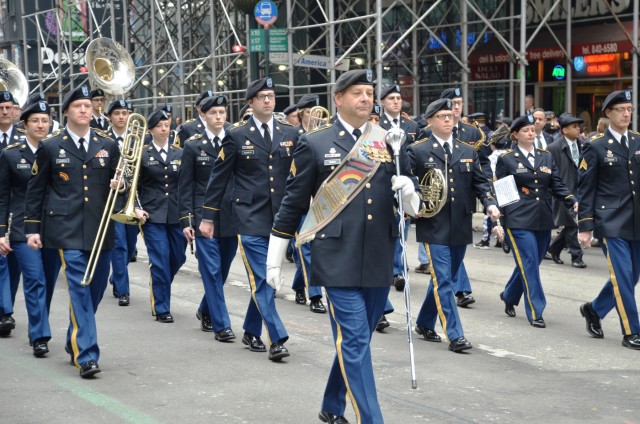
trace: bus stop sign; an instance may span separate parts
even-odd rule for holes
[[[265,27],[265,29],[272,25],[277,21],[277,17],[278,11],[276,6],[274,2],[270,0],[264,0],[258,2],[255,7],[254,12],[255,18],[257,22]]]

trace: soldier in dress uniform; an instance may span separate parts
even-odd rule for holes
[[[299,127],[300,126],[300,122],[297,111],[297,104],[292,104],[283,110],[283,112],[286,122],[295,127]]]
[[[273,116],[275,105],[275,94],[273,81],[269,76],[249,83],[245,98],[253,109],[253,115],[249,120],[234,124],[227,132],[210,178],[204,200],[202,221],[199,228],[203,236],[211,238],[221,230],[213,228],[222,208],[229,179],[234,177],[233,212],[240,249],[251,286],[251,300],[245,317],[243,342],[253,352],[265,352],[266,348],[260,337],[263,321],[266,325],[270,360],[277,361],[290,355],[284,344],[288,339],[288,335],[275,307],[274,292],[266,283],[266,260],[269,236],[275,215],[279,209],[298,136],[296,129],[283,121],[277,121]]]
[[[253,110],[252,106],[248,103],[241,108],[240,113],[240,117],[239,122],[248,120],[251,116],[253,112]]]
[[[45,102],[36,102],[27,106],[19,119],[24,122],[26,131],[24,138],[6,148],[0,155],[0,251],[3,255],[14,253],[23,276],[23,286],[29,324],[29,339],[33,347],[33,354],[38,358],[48,353],[48,345],[51,335],[48,318],[49,314],[49,305],[60,266],[58,253],[47,248],[44,255],[40,250],[34,251],[27,246],[24,228],[25,198],[32,167],[41,140],[47,136],[49,129],[49,105]],[[7,227],[11,220],[11,228]]]
[[[379,125],[380,123],[380,117],[382,112],[382,108],[380,104],[376,102],[376,103],[373,104],[373,107],[368,121],[375,125]]]
[[[108,129],[110,124],[108,118],[104,114],[105,109],[106,105],[106,99],[104,91],[101,89],[97,89],[92,91],[91,92],[91,102],[93,110],[91,121],[91,127],[97,129],[104,131]]]
[[[268,282],[278,289],[282,284],[280,269],[288,240],[296,232],[302,215],[308,211],[311,198],[328,208],[311,207],[300,233],[302,240],[311,241],[312,257],[312,284],[322,285],[326,289],[336,352],[324,395],[319,417],[322,422],[348,424],[344,415],[347,399],[351,401],[358,423],[383,423],[383,418],[378,401],[371,357],[370,340],[385,306],[392,276],[392,258],[398,230],[394,216],[394,190],[402,190],[405,209],[410,213],[419,209],[420,202],[416,192],[417,180],[411,178],[405,151],[401,152],[402,176],[396,177],[392,151],[384,141],[385,130],[367,123],[374,99],[373,74],[371,70],[354,70],[343,73],[336,82],[334,98],[338,112],[334,122],[302,136],[295,158],[285,196],[271,233],[267,263]],[[333,194],[319,188],[325,180],[338,192],[349,192],[352,201],[331,198]],[[338,167],[345,169],[330,176]]]
[[[580,310],[586,321],[588,334],[596,338],[604,337],[600,322],[615,306],[618,313],[623,335],[622,346],[632,349],[640,349],[640,326],[635,298],[635,288],[640,276],[640,134],[629,129],[634,110],[631,90],[621,90],[609,94],[604,101],[602,110],[610,121],[607,130],[584,144],[579,167],[578,195],[579,203],[579,239],[583,247],[590,248],[592,235],[601,240],[603,251],[607,260],[610,278],[595,299],[581,306]]]
[[[115,244],[112,252],[111,267],[112,272],[109,281],[113,286],[112,292],[117,299],[119,306],[129,306],[130,302],[130,292],[129,283],[128,264],[135,251],[139,227],[136,225],[129,225],[119,222],[114,222]],[[118,99],[111,102],[107,107],[106,112],[111,124],[109,129],[106,134],[117,142],[118,148],[122,151],[123,143],[127,135],[127,123],[129,115],[129,109],[126,101],[122,99]],[[124,207],[125,196],[119,198],[115,208],[117,212]]]
[[[195,117],[187,121],[177,128],[177,136],[181,143],[181,148],[184,141],[196,134],[203,134],[205,130],[206,125],[200,115],[200,105],[202,101],[213,96],[213,93],[210,89],[203,92],[196,98],[194,106],[196,110]]]
[[[152,113],[147,120],[147,127],[151,136],[151,143],[143,148],[138,186],[139,203],[136,213],[142,224],[141,229],[148,253],[151,278],[151,310],[157,321],[164,323],[173,323],[174,319],[170,310],[171,286],[175,276],[186,260],[186,241],[180,228],[178,202],[178,180],[181,163],[182,149],[168,143],[170,129],[168,116],[165,111],[160,109]]]
[[[176,125],[173,118],[173,105],[166,104],[160,109],[165,112],[169,119],[170,125],[170,130],[168,143],[172,145],[178,145],[183,148],[184,141],[181,141],[177,133]]]
[[[525,297],[525,311],[530,324],[536,328],[545,328],[546,324],[542,316],[546,303],[540,276],[539,267],[549,246],[551,230],[554,226],[551,203],[552,196],[577,213],[577,201],[560,177],[552,155],[548,150],[535,148],[535,120],[532,115],[524,115],[514,120],[510,129],[516,147],[500,156],[497,161],[495,175],[498,180],[512,174],[521,199],[502,208],[504,214],[503,223],[507,237],[513,253],[516,266],[513,273],[500,297],[505,304],[505,313],[512,318],[516,315],[514,305],[518,305],[521,297]]]
[[[383,110],[381,115],[380,126],[386,130],[393,128],[399,128],[405,131],[406,137],[405,144],[410,144],[414,142],[419,132],[417,123],[409,119],[402,116],[402,105],[403,101],[399,85],[391,85],[383,88],[380,97],[380,102]]]
[[[230,125],[226,122],[228,101],[224,95],[215,95],[201,102],[200,107],[201,116],[206,125],[205,134],[196,134],[185,143],[182,158],[181,172],[179,178],[179,195],[180,221],[183,233],[189,243],[195,243],[198,253],[198,266],[204,287],[204,294],[196,315],[201,322],[201,330],[215,333],[215,339],[223,342],[232,340],[236,337],[232,330],[223,290],[231,264],[236,254],[238,243],[233,220],[231,195],[234,183],[230,180],[226,190],[219,221],[214,224],[218,231],[213,239],[202,237],[198,230],[202,217],[202,204],[213,165],[221,149],[222,142]]]
[[[462,269],[461,265],[468,245],[472,242],[472,216],[475,211],[476,197],[482,201],[492,219],[497,219],[500,213],[491,194],[491,188],[481,167],[477,152],[473,147],[453,137],[454,116],[451,99],[443,98],[430,103],[425,114],[433,132],[428,139],[419,140],[407,148],[413,173],[420,181],[430,169],[440,169],[448,181],[447,200],[442,210],[434,217],[416,219],[416,238],[418,242],[423,243],[431,266],[431,279],[424,302],[416,321],[416,332],[424,337],[426,341],[441,342],[440,337],[434,330],[436,320],[439,315],[443,328],[449,340],[449,350],[459,352],[472,348],[471,344],[464,336],[454,297],[455,289],[454,282]]]
[[[20,136],[19,132],[13,123],[13,106],[18,104],[13,95],[8,91],[0,91],[0,149],[3,149],[9,145],[19,141]]]
[[[310,112],[312,108],[319,105],[319,96],[314,94],[305,94],[300,99],[297,104],[297,112],[300,123],[298,130],[299,133],[302,134],[310,130],[309,126],[310,120]]]
[[[90,128],[91,104],[88,86],[82,85],[66,95],[63,101],[62,110],[68,122],[66,129],[52,135],[41,144],[27,189],[25,217],[25,230],[29,247],[36,249],[47,247],[58,248],[69,289],[70,301],[70,321],[65,349],[71,356],[72,363],[80,368],[80,377],[88,378],[100,372],[95,314],[107,284],[111,251],[113,244],[113,231],[107,232],[92,281],[87,287],[81,284],[94,243],[110,188],[114,188],[117,180],[113,180],[119,157],[119,151],[114,141]]]

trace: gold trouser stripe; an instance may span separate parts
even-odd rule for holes
[[[257,288],[254,274],[252,270],[245,252],[240,235],[238,235],[238,244],[240,248],[241,254],[249,280],[251,289],[251,295],[252,299],[262,318],[263,323],[265,324],[267,341],[269,346],[271,345],[271,341],[269,333],[269,329],[265,322],[261,311],[255,295]]]
[[[329,294],[327,293],[326,295],[329,306],[329,310],[332,318],[335,323],[336,327],[336,339],[335,343],[336,347],[336,351],[341,371],[346,388],[347,392],[347,397],[351,402],[353,406],[356,417],[357,424],[361,424],[361,417],[358,405],[350,387],[346,372],[344,367],[344,363],[342,351],[342,342],[343,338],[341,329],[340,325],[335,317],[335,313],[334,309],[333,304],[329,299]]]
[[[73,329],[71,336],[71,346],[73,357],[74,365],[79,368],[80,366],[77,360],[79,353],[79,348],[77,344],[77,337],[78,327],[71,299],[70,286],[66,274],[66,262],[64,256],[63,249],[58,249],[61,260],[62,274],[64,277],[68,287],[69,295],[69,300],[70,316]]]
[[[152,316],[156,316],[155,304],[155,300],[153,292],[153,280],[151,271],[152,265],[151,259],[149,257],[149,263],[148,267],[149,271],[149,278],[150,296],[150,300],[151,306]],[[139,229],[141,234],[144,240],[144,235],[143,226],[142,224],[138,224]]]
[[[514,238],[510,229],[507,227],[507,232],[509,236],[513,249],[514,253],[516,257],[516,261],[521,273],[525,286],[525,291],[526,297],[530,307],[532,317],[532,321],[537,319],[535,311],[533,304],[531,300],[528,282],[523,264],[520,256],[519,251]]]
[[[610,252],[606,238],[603,238],[603,242],[605,246],[607,253],[607,262],[610,274],[610,277],[618,310],[623,326],[626,335],[632,335],[629,322],[625,307],[623,302],[618,283],[613,266],[611,261]]]
[[[435,271],[435,265],[431,257],[430,248],[428,243],[424,243],[424,245],[429,261],[431,265],[430,270],[433,283],[434,287],[433,291],[438,313],[445,333],[449,340],[447,329],[447,320],[443,310],[440,297],[438,291],[438,282]]]

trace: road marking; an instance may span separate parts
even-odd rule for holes
[[[536,358],[531,356],[518,354],[509,351],[504,349],[493,348],[489,346],[480,344],[478,345],[478,349],[482,350],[495,357],[504,358],[508,356],[513,356],[517,357],[530,359],[535,360]]]

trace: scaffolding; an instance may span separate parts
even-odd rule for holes
[[[459,85],[466,100],[471,90],[499,88],[505,90],[503,110],[511,117],[515,110],[524,110],[525,82],[528,49],[540,31],[547,29],[563,52],[567,63],[567,90],[565,110],[573,110],[571,91],[571,35],[573,2],[569,0],[548,0],[544,11],[539,0],[430,0],[279,0],[275,2],[281,17],[276,26],[286,30],[287,53],[255,53],[246,51],[250,44],[250,31],[257,28],[252,13],[256,0],[104,0],[88,1],[58,0],[64,5],[23,16],[23,51],[55,45],[60,58],[57,62],[40,54],[37,75],[28,75],[32,91],[56,91],[61,99],[63,93],[87,79],[82,64],[85,48],[92,39],[102,36],[113,38],[128,49],[136,65],[136,86],[131,94],[135,106],[147,112],[163,103],[172,103],[178,115],[185,118],[192,114],[192,104],[197,94],[207,89],[226,94],[233,105],[231,117],[243,106],[247,81],[269,73],[276,83],[280,110],[307,92],[318,94],[331,109],[331,88],[342,68],[373,68],[379,82],[400,84],[416,115],[425,110],[426,105],[444,86]],[[498,42],[509,56],[508,77],[497,80],[474,81],[470,79],[471,68],[468,58],[487,38]],[[626,33],[633,46],[633,100],[637,105],[638,55],[638,2],[633,2],[633,34]],[[548,24],[552,16],[566,16],[566,37],[561,41]],[[310,66],[304,62],[308,56],[326,58],[329,66]],[[624,26],[609,1],[603,1],[619,25]],[[452,34],[461,41],[452,49],[445,38]],[[534,14],[536,25],[527,24],[527,14]],[[28,28],[35,28],[37,36],[27,37]],[[81,38],[73,32],[79,28],[85,31]],[[234,51],[233,46],[244,46],[244,51]]]

